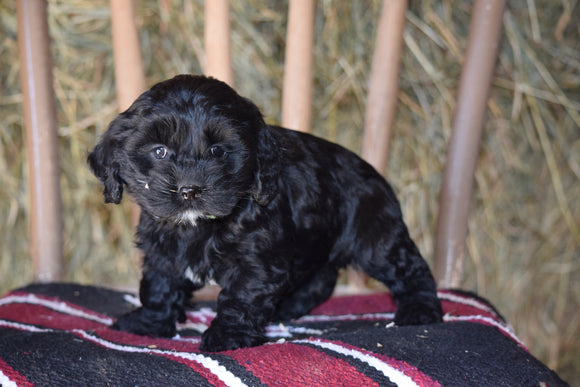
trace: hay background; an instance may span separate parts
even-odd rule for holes
[[[498,306],[533,353],[571,382],[580,380],[580,199],[580,6],[577,0],[514,0],[509,2],[480,154],[469,227],[467,267],[463,287],[480,293]],[[139,277],[139,261],[133,251],[128,201],[121,206],[103,205],[99,185],[86,168],[85,155],[117,112],[108,2],[82,0],[50,1],[49,10],[59,124],[67,281],[135,287]],[[409,228],[425,256],[432,263],[433,239],[438,197],[458,82],[469,28],[471,1],[411,1],[406,27],[398,111],[390,153],[387,176],[397,189]],[[326,0],[317,2],[313,133],[337,142],[359,153],[370,64],[381,1],[356,1]],[[20,88],[14,2],[1,2],[0,7],[0,199],[0,292],[32,281],[27,235],[28,203],[27,171]],[[287,3],[278,1],[232,0],[231,13],[235,84],[240,93],[254,100],[271,123],[279,122]],[[160,1],[138,1],[137,12],[148,85],[180,73],[201,73],[203,65],[203,1]]]

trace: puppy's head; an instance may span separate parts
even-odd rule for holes
[[[199,218],[211,218],[228,216],[242,198],[252,198],[262,205],[267,204],[276,193],[277,159],[277,146],[258,109],[252,102],[240,96],[226,84],[217,80],[201,76],[181,75],[156,85],[139,97],[130,108],[116,117],[88,158],[89,166],[104,185],[105,202],[120,203],[124,186],[145,211],[158,220],[195,224]]]

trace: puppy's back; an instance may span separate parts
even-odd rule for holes
[[[379,190],[386,196],[394,196],[394,192],[383,176],[382,176],[368,163],[353,152],[339,145],[310,134],[275,126],[271,126],[267,128],[273,132],[280,149],[279,157],[283,169],[294,169],[301,170],[306,179],[301,182],[305,184],[312,183],[312,179],[334,186],[349,194],[354,194],[350,191],[355,190],[362,194],[368,189]]]

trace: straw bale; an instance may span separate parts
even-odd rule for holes
[[[577,1],[515,0],[508,3],[476,175],[467,242],[467,264],[463,287],[489,298],[503,312],[532,352],[571,381],[580,379],[580,200],[580,6]],[[120,206],[103,205],[99,184],[86,167],[86,154],[117,112],[108,0],[50,0],[49,13],[59,125],[67,280],[136,288],[139,276],[139,257],[134,251],[129,200]],[[398,192],[410,231],[427,259],[432,263],[433,239],[439,190],[469,28],[471,0],[410,2],[404,38],[399,103],[390,152],[387,176]],[[368,78],[381,2],[377,0],[354,1],[324,0],[316,3],[314,66],[313,133],[360,152]],[[27,165],[24,142],[14,2],[1,2],[0,7],[0,187],[0,291],[27,284],[32,278],[27,235],[28,204]],[[269,122],[279,123],[287,4],[279,1],[231,0],[231,15],[234,82],[239,91],[259,104]],[[202,73],[204,63],[203,32],[203,1],[165,1],[143,0],[135,3],[148,85],[180,73]]]

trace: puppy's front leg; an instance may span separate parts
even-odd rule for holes
[[[148,270],[143,273],[143,277],[140,284],[140,299],[143,306],[118,319],[112,328],[142,335],[148,335],[164,337],[173,337],[176,332],[176,321],[184,321],[185,317],[184,310],[184,304],[194,290],[191,284],[179,278],[173,278],[163,273],[152,270]]]
[[[208,329],[203,333],[201,347],[201,351],[215,352],[259,345],[266,341],[264,333],[265,324],[270,320],[274,312],[274,301],[272,295],[265,292],[266,286],[265,284],[261,289],[247,290],[233,292],[228,289],[223,289],[218,297],[217,315]],[[248,297],[251,292],[253,297]]]

